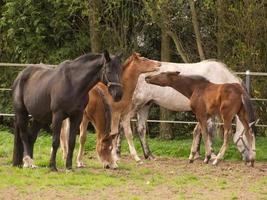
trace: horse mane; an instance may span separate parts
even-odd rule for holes
[[[89,60],[93,60],[98,58],[103,55],[99,54],[91,53],[88,53],[83,55],[82,55],[72,61],[75,62],[77,61],[82,62],[87,62]]]
[[[134,59],[133,54],[131,56],[126,59],[123,65],[123,70],[125,70],[130,64],[133,60]]]
[[[107,136],[110,132],[111,126],[111,110],[106,97],[100,88],[97,87],[95,88],[97,92],[101,97],[103,104],[104,108],[105,124],[105,130],[104,132]]]
[[[190,78],[194,80],[208,82],[210,82],[208,79],[202,76],[198,75],[187,75],[189,76],[184,76]]]

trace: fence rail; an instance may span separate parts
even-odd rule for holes
[[[265,72],[251,72],[248,70],[245,72],[233,72],[234,74],[239,75],[245,75],[246,77],[246,86],[249,92],[250,88],[250,76],[267,76],[267,73]],[[161,120],[147,120],[147,122],[152,123],[163,123],[182,124],[197,124],[197,122],[195,121],[179,121]],[[30,64],[12,63],[0,63],[0,67],[21,67],[36,66],[41,64],[43,63],[37,64]],[[0,113],[0,116],[10,117],[14,117],[15,115],[11,113]],[[251,100],[256,101],[267,101],[267,99],[261,98],[251,98]],[[11,88],[0,88],[0,92],[3,91],[11,91]],[[267,127],[267,125],[263,124],[256,124],[256,126],[261,127]],[[44,64],[48,67],[52,67],[53,68],[57,66],[58,65]],[[132,119],[133,122],[137,121],[136,119]],[[217,123],[220,124],[222,123]],[[234,123],[233,125],[235,125]]]

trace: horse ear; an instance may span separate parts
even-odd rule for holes
[[[139,53],[135,52],[134,51],[133,56],[135,59],[139,59],[140,55]]]
[[[107,62],[109,62],[111,59],[108,51],[106,49],[104,52],[104,56]]]

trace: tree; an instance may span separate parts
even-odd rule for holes
[[[196,38],[197,47],[199,55],[201,60],[204,60],[205,58],[204,52],[202,46],[202,42],[197,19],[197,14],[196,12],[194,0],[189,0],[191,13],[192,15],[192,22],[194,29],[194,31]]]
[[[101,0],[89,0],[88,8],[89,12],[89,16],[90,32],[90,40],[91,52],[98,53],[102,51],[102,47],[101,32],[101,28],[100,24],[101,18]]]

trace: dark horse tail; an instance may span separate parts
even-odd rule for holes
[[[31,67],[27,67],[19,74],[13,83],[12,87],[12,91],[13,105],[15,113],[14,128],[14,137],[13,156],[12,165],[15,166],[20,166],[22,165],[23,157],[23,150],[24,152],[22,141],[20,135],[20,130],[18,124],[18,120],[16,114],[16,104],[23,103],[20,101],[23,101],[21,97],[22,96],[18,94],[18,90],[22,92],[22,88],[27,80],[30,74],[30,71]]]
[[[248,113],[248,118],[250,127],[252,130],[255,135],[256,133],[256,120],[255,111],[253,107],[252,102],[250,99],[250,97],[247,91],[245,86],[243,85],[245,84],[242,84],[243,90],[242,98],[242,102],[245,108],[247,115]]]
[[[14,141],[13,152],[13,156],[12,165],[15,166],[20,166],[22,165],[23,155],[23,146],[22,141],[20,135],[19,128],[16,121],[16,116],[15,118],[14,127],[15,125],[14,132]]]
[[[96,90],[101,98],[103,103],[104,112],[105,118],[105,133],[107,136],[110,132],[111,126],[111,111],[110,106],[108,102],[107,98],[102,91],[102,90],[96,87]]]

